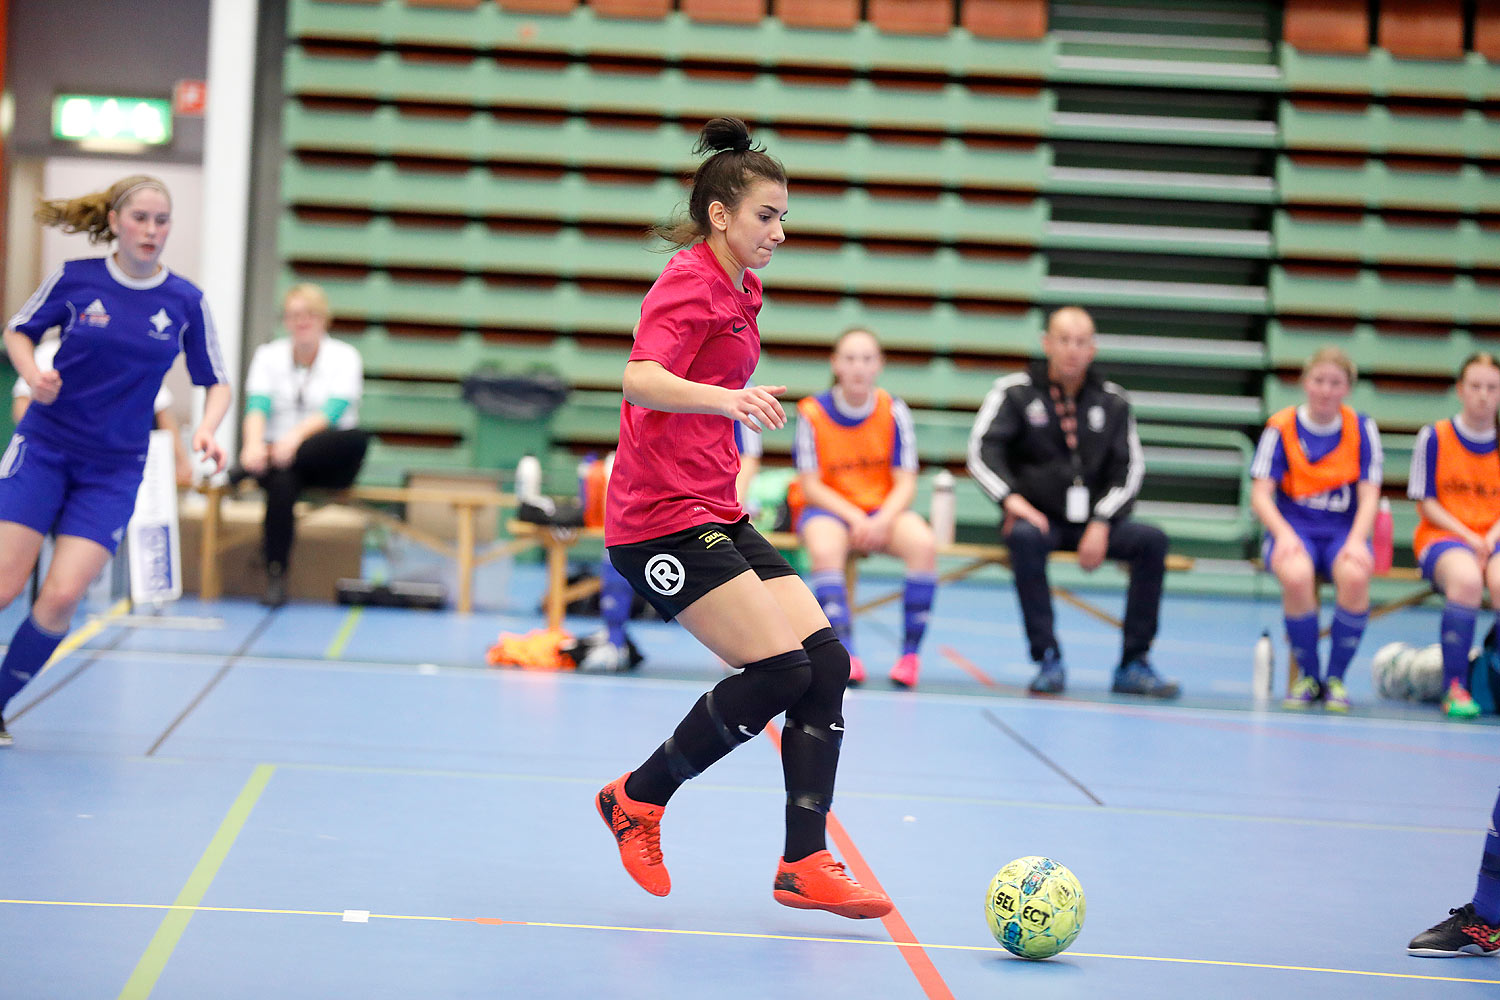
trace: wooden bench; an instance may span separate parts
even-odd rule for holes
[[[457,609],[466,613],[473,610],[473,572],[482,564],[533,544],[529,540],[499,542],[479,552],[476,529],[479,512],[516,507],[515,496],[495,490],[422,487],[353,486],[339,491],[309,490],[305,497],[315,506],[338,505],[358,509],[362,514],[431,550],[456,561],[458,577]],[[207,602],[222,596],[222,582],[219,572],[219,553],[225,546],[234,543],[222,522],[220,504],[224,497],[235,492],[227,486],[213,485],[199,488],[206,500],[203,516],[200,556],[200,597]],[[398,519],[376,505],[393,503],[430,503],[450,506],[455,514],[456,538],[452,542]],[[259,525],[239,531],[260,530]]]
[[[599,581],[593,578],[570,586],[567,581],[568,552],[583,538],[603,540],[602,528],[555,528],[512,520],[506,528],[516,540],[542,546],[546,554],[547,588],[543,601],[548,627],[560,629],[567,604],[598,592]],[[964,559],[963,564],[940,574],[939,584],[949,584],[965,578],[989,565],[1010,566],[1009,552],[1005,546],[996,544],[954,543],[939,549],[938,556]],[[1122,627],[1121,620],[1062,587],[1052,586],[1052,592],[1057,598],[1116,628]],[[782,551],[800,548],[799,536],[790,532],[771,532],[764,534],[768,541]],[[851,613],[857,615],[900,599],[900,592],[896,591],[852,606]],[[1192,569],[1194,559],[1170,553],[1165,564],[1169,572]],[[856,594],[859,558],[850,558],[846,564],[846,578],[849,595]],[[1077,563],[1076,552],[1058,551],[1051,554],[1051,561]]]

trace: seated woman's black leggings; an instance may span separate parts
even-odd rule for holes
[[[257,479],[267,495],[263,534],[263,550],[268,571],[284,572],[288,566],[295,533],[294,506],[302,490],[308,487],[340,489],[350,486],[358,475],[368,445],[369,433],[356,429],[326,430],[310,436],[300,445],[291,467],[269,469]]]

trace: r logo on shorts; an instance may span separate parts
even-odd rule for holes
[[[648,585],[657,592],[665,596],[675,595],[681,590],[686,580],[686,573],[682,564],[675,556],[663,553],[655,555],[647,562],[644,573]]]

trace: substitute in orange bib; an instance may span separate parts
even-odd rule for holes
[[[1322,697],[1328,710],[1347,711],[1350,705],[1343,678],[1368,622],[1370,579],[1375,566],[1370,540],[1379,499],[1383,462],[1379,433],[1373,420],[1343,405],[1356,377],[1356,367],[1343,351],[1330,347],[1317,351],[1303,368],[1304,403],[1273,414],[1261,436],[1252,464],[1251,506],[1265,528],[1262,556],[1282,585],[1286,635],[1301,673],[1285,703],[1288,708],[1307,708]],[[1337,592],[1326,681],[1320,678],[1317,577],[1333,579]]]
[[[863,682],[866,671],[854,647],[844,568],[849,553],[885,553],[901,558],[905,565],[903,652],[889,675],[895,684],[908,688],[916,683],[920,669],[919,650],[936,590],[934,535],[925,520],[910,507],[916,491],[918,461],[913,423],[906,404],[875,385],[883,366],[883,356],[875,334],[858,326],[843,333],[835,343],[831,363],[835,382],[828,391],[799,402],[794,454],[799,476],[788,495],[795,526],[810,560],[813,590],[830,622],[851,655],[850,684]]]
[[[1479,606],[1486,585],[1493,601],[1500,587],[1500,460],[1497,450],[1497,411],[1500,407],[1500,363],[1490,353],[1476,353],[1466,360],[1460,370],[1456,389],[1462,410],[1454,417],[1421,428],[1413,452],[1408,495],[1418,502],[1421,519],[1415,533],[1414,546],[1423,574],[1447,599],[1440,626],[1444,673],[1443,711],[1452,718],[1473,718],[1480,710],[1464,685]]]

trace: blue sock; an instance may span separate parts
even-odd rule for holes
[[[633,589],[629,583],[614,567],[606,553],[601,563],[601,595],[600,600],[601,614],[608,630],[608,641],[617,646],[624,646],[627,641],[625,626],[630,614],[633,597]]]
[[[7,704],[43,667],[67,632],[52,634],[40,628],[29,614],[15,633],[4,659],[0,663],[0,715]]]
[[[1327,673],[1327,677],[1342,679],[1352,658],[1360,643],[1369,619],[1368,611],[1356,613],[1336,606],[1331,628],[1331,645]]]
[[[811,579],[813,591],[837,636],[851,656],[856,655],[852,641],[852,626],[844,574],[841,569],[813,572]]]
[[[903,601],[904,633],[903,654],[911,654],[916,652],[925,633],[936,590],[936,575],[931,573],[913,573],[905,578]]]
[[[1319,628],[1317,611],[1298,618],[1288,617],[1284,619],[1289,646],[1301,674],[1316,679],[1321,677],[1319,658]]]
[[[1443,691],[1447,691],[1452,681],[1456,679],[1467,689],[1468,679],[1469,656],[1476,627],[1477,609],[1449,601],[1445,605],[1441,619],[1440,630],[1443,664]]]
[[[1490,926],[1500,926],[1500,831],[1500,797],[1497,797],[1487,833],[1473,901],[1476,911]]]

